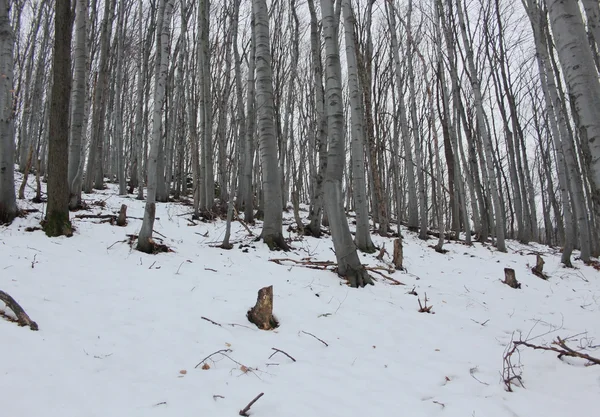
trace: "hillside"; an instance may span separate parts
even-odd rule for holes
[[[413,233],[403,230],[405,270],[391,274],[402,286],[375,274],[377,285],[351,290],[334,272],[303,267],[289,262],[268,262],[272,258],[335,260],[330,239],[299,238],[293,233],[285,232],[294,249],[291,253],[271,252],[260,242],[255,242],[239,222],[232,225],[233,251],[219,249],[226,222],[190,224],[190,207],[177,203],[158,204],[155,229],[174,252],[146,256],[130,247],[127,235],[139,232],[144,203],[131,198],[120,198],[113,187],[85,198],[88,203],[103,201],[106,207],[91,205],[91,210],[72,213],[74,237],[49,239],[40,231],[27,232],[25,228],[39,226],[41,211],[0,227],[0,289],[14,297],[39,326],[37,333],[0,319],[0,344],[2,415],[14,417],[51,416],[165,416],[234,416],[261,392],[265,395],[253,404],[248,414],[257,417],[411,416],[502,417],[508,416],[597,417],[600,394],[600,366],[584,366],[586,361],[573,358],[557,359],[556,353],[521,347],[511,359],[524,384],[507,393],[503,379],[503,358],[513,338],[546,347],[559,336],[575,349],[586,346],[588,355],[600,358],[600,272],[575,260],[576,269],[563,269],[557,249],[508,241],[509,253],[498,253],[491,245],[446,243],[447,254],[438,254],[430,247],[436,243],[418,240]],[[270,285],[274,287],[274,312],[281,326],[273,331],[259,331],[246,318],[246,311],[255,303],[258,289]],[[80,214],[115,213],[123,203],[128,206],[129,223],[124,229],[96,219],[73,219]],[[502,283],[505,267],[513,268],[523,288],[515,290]],[[543,254],[547,282],[530,273],[538,252]],[[362,256],[368,266],[388,265],[392,258],[386,254],[382,263],[375,254]],[[392,252],[393,240],[373,235],[374,242]],[[426,296],[434,314],[418,313],[419,303]],[[22,200],[21,208],[45,208]],[[258,222],[253,233],[261,233]]]

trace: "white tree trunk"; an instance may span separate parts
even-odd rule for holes
[[[474,96],[476,109],[477,125],[480,140],[482,141],[485,153],[485,160],[487,164],[488,182],[493,206],[496,236],[496,246],[499,251],[506,252],[506,247],[504,237],[504,231],[505,225],[498,186],[495,171],[493,157],[493,146],[491,137],[488,129],[483,106],[483,100],[479,77],[477,73],[473,55],[472,47],[468,39],[463,11],[461,2],[457,2],[457,9],[463,43],[466,50],[466,58],[469,71],[469,75]]]
[[[84,130],[85,106],[87,91],[88,68],[87,63],[87,30],[88,8],[88,0],[76,0],[75,33],[74,58],[74,78],[72,96],[71,113],[69,156],[68,178],[70,189],[70,208],[74,209],[80,206],[81,202],[82,181],[80,165],[84,162],[81,157],[82,153],[82,141],[85,134]]]
[[[271,249],[278,248],[287,250],[288,246],[283,239],[282,230],[282,193],[278,162],[278,153],[274,120],[274,106],[271,61],[272,61],[269,34],[269,20],[266,0],[253,0],[254,28],[256,39],[256,102],[259,142],[259,149],[262,168],[262,182],[264,194],[264,222],[261,236]]]
[[[158,174],[158,158],[163,156],[158,153],[161,148],[162,126],[162,109],[165,98],[165,90],[168,72],[170,22],[173,12],[174,0],[161,0],[158,7],[157,30],[156,40],[158,48],[155,69],[155,87],[153,109],[152,139],[150,147],[150,152],[148,162],[148,174],[147,197],[143,223],[139,234],[137,249],[144,252],[149,253],[155,248],[151,240],[155,215],[156,193]]]
[[[345,142],[343,134],[344,128],[344,121],[340,58],[337,34],[337,25],[332,0],[321,0],[321,7],[326,53],[326,70],[325,106],[327,117],[327,122],[329,145],[328,158],[324,186],[326,208],[336,256],[338,263],[338,274],[347,278],[352,287],[361,287],[367,284],[372,284],[372,280],[360,262],[349,228],[344,207],[344,198],[342,188],[342,183],[344,174]]]
[[[9,17],[9,0],[0,0],[0,74],[3,74],[0,78],[0,224],[12,221],[16,217],[17,211],[14,178],[15,128],[13,106],[13,60],[14,36]]]
[[[553,36],[559,59],[570,94],[574,99],[575,108],[579,116],[579,129],[587,133],[587,146],[582,147],[589,150],[590,167],[594,186],[593,197],[596,203],[596,209],[600,209],[600,83],[590,47],[587,41],[586,33],[577,1],[553,0],[546,0]]]
[[[355,45],[356,45],[355,32],[355,21],[350,0],[344,0],[342,5],[344,22],[348,83],[351,111],[351,141],[353,196],[356,214],[356,225],[355,244],[360,251],[371,253],[375,251],[375,247],[371,239],[369,221],[368,200],[365,175],[365,151],[364,147],[365,135],[363,120],[364,116],[362,108],[362,94],[359,83]]]

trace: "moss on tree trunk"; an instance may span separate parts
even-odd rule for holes
[[[61,211],[53,211],[48,213],[43,227],[44,231],[48,237],[53,237],[60,236],[64,235],[68,237],[72,236],[72,226],[69,217],[68,211],[65,213]]]

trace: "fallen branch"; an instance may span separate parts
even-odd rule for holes
[[[241,219],[240,219],[238,211],[234,208],[236,219],[246,230],[250,236],[254,236],[254,234],[249,228],[245,222]]]
[[[8,308],[12,310],[17,318],[16,322],[17,322],[19,326],[29,326],[32,331],[36,331],[39,330],[37,323],[30,319],[30,318],[21,306],[8,294],[3,291],[0,291],[0,301],[4,302]],[[10,320],[13,319],[5,313],[1,315]]]
[[[589,365],[600,365],[600,359],[591,356],[585,353],[576,351],[571,348],[567,346],[565,340],[558,337],[555,341],[553,341],[551,345],[557,346],[559,347],[547,346],[536,345],[523,341],[515,341],[513,342],[515,346],[525,346],[537,350],[541,350],[552,351],[558,353],[558,359],[562,358],[563,356],[572,357],[583,359],[589,361]]]
[[[275,354],[280,353],[284,354],[285,355],[289,358],[294,362],[297,360],[290,355],[284,351],[276,348],[272,348],[275,352],[269,356],[269,359],[271,359]]]
[[[323,261],[301,260],[296,260],[289,258],[280,258],[278,259],[269,259],[270,262],[273,262],[279,265],[284,265],[283,262],[291,262],[298,265],[314,269],[320,269],[324,270],[329,268],[333,269],[337,268],[337,264],[332,261]]]
[[[213,356],[218,354],[222,354],[226,357],[225,353],[228,353],[233,351],[230,349],[222,349],[212,353],[206,357],[195,366],[195,368],[197,368],[201,365],[207,360]]]
[[[302,331],[300,332],[311,336],[316,339],[322,343],[327,347],[330,346],[327,343],[313,334],[308,332]]]
[[[371,267],[365,266],[365,269],[369,271],[373,272],[381,276],[385,279],[393,282],[395,283],[391,285],[406,285],[406,284],[380,272],[379,270],[385,268],[377,267]]]
[[[214,321],[206,317],[202,316],[201,319],[205,320],[211,323],[220,327],[222,327],[222,325],[221,324]]]
[[[239,411],[239,415],[242,416],[248,417],[249,416],[248,412],[253,404],[260,398],[265,394],[261,392],[259,395],[258,395],[243,409]]]

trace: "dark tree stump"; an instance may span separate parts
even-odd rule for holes
[[[259,289],[258,294],[257,301],[254,307],[247,312],[247,317],[249,321],[256,325],[259,329],[266,330],[271,330],[278,327],[279,324],[273,315],[273,285]]]
[[[505,274],[505,280],[501,282],[515,289],[519,289],[521,288],[521,284],[517,281],[514,269],[509,268],[505,268],[504,270]]]
[[[532,268],[532,273],[542,279],[547,280],[548,276],[543,272],[543,267],[545,263],[545,262],[542,257],[538,254],[536,256],[536,266]]]
[[[403,239],[399,238],[394,240],[393,260],[393,264],[394,264],[396,269],[399,270],[403,270],[403,249],[402,240]]]
[[[39,329],[37,323],[31,320],[30,318],[20,305],[8,294],[3,291],[0,291],[0,301],[4,302],[8,308],[9,308],[13,311],[17,318],[17,323],[21,326],[29,326],[31,330],[36,331]]]
[[[127,225],[127,206],[124,204],[122,204],[116,222],[117,226],[123,227]]]

